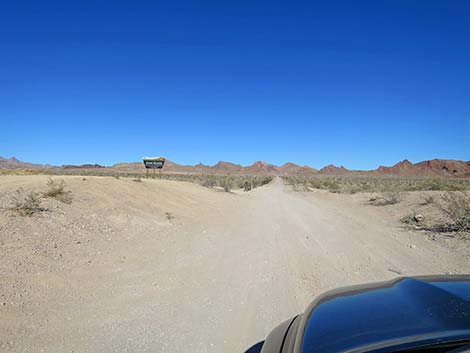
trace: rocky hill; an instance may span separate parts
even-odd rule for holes
[[[406,159],[390,167],[380,166],[377,170],[373,171],[375,174],[386,175],[413,176],[444,177],[470,177],[470,162],[454,160],[447,160],[437,159],[426,161],[424,161],[414,164]]]
[[[8,158],[4,158],[0,156],[0,169],[32,169],[34,170],[55,168],[53,166],[49,165],[36,164],[25,162],[19,160],[14,157]]]
[[[436,159],[413,164],[406,159],[392,166],[381,166],[377,169],[368,171],[350,170],[342,166],[329,165],[317,170],[308,166],[302,166],[289,162],[278,166],[262,161],[258,161],[248,166],[222,161],[211,166],[200,163],[193,165],[183,165],[167,160],[163,170],[170,173],[193,173],[247,175],[339,175],[388,176],[421,177],[470,177],[470,161],[464,161]],[[0,169],[23,169],[40,170],[63,169],[70,173],[81,170],[86,169],[108,174],[117,173],[145,173],[143,162],[118,163],[108,167],[97,164],[65,165],[58,167],[47,165],[29,163],[20,161],[14,157],[8,158],[0,157]]]

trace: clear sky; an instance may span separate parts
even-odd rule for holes
[[[459,0],[283,1],[46,1],[19,1],[3,1],[0,7],[0,155],[38,163],[93,163],[110,164],[120,161],[136,161],[145,155],[162,155],[179,163],[215,163],[220,159],[248,165],[257,159],[279,164],[290,161],[318,168],[331,163],[357,169],[374,168],[381,164],[389,165],[406,158],[414,162],[435,158],[470,160],[470,1]]]

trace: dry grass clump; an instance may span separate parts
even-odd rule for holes
[[[64,203],[68,204],[72,202],[72,199],[71,192],[65,190],[65,181],[63,180],[53,180],[51,177],[46,184],[47,189],[42,193],[42,196],[48,198],[54,198]]]
[[[15,193],[12,204],[11,209],[16,212],[22,216],[30,216],[37,212],[45,210],[40,206],[40,196],[38,193],[34,192],[25,193],[23,189],[19,188]]]

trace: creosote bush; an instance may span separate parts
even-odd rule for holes
[[[62,180],[57,181],[50,178],[47,183],[46,185],[47,189],[42,193],[43,197],[50,198],[54,198],[64,203],[71,203],[72,201],[71,192],[65,190],[65,182],[66,181]]]
[[[423,223],[416,217],[424,218],[424,216],[415,213],[404,216],[400,221],[411,226],[419,225],[419,229],[435,232],[446,233],[466,233],[470,232],[470,194],[463,192],[447,192],[446,194],[442,195],[437,199],[432,198],[432,199],[427,198],[424,202],[420,203],[421,206],[426,206],[431,204],[441,212],[441,216],[437,218],[430,217],[429,222]]]
[[[22,216],[30,216],[39,211],[43,210],[40,205],[40,197],[38,193],[34,192],[25,193],[23,189],[19,188],[15,193],[13,197],[13,203],[11,209],[16,212]]]
[[[466,232],[470,231],[470,195],[462,192],[457,193],[448,193],[443,196],[443,202],[440,207],[444,214],[448,217],[450,221],[446,224],[440,225],[443,229],[459,232]]]
[[[427,196],[421,203],[421,205],[425,206],[426,205],[430,205],[434,203],[435,201],[433,196]]]
[[[23,216],[30,216],[37,212],[46,210],[40,205],[41,202],[41,198],[54,198],[64,203],[68,204],[72,202],[71,192],[65,190],[65,182],[62,180],[57,181],[52,179],[49,179],[46,185],[46,190],[41,193],[33,192],[25,193],[22,188],[17,189],[13,197],[13,201],[10,209]]]
[[[204,175],[203,177],[202,175],[201,185],[210,188],[212,188],[217,185],[217,180],[215,176],[213,175]]]
[[[385,205],[392,205],[400,202],[400,196],[399,192],[394,191],[391,191],[384,193],[382,197],[383,200]]]
[[[233,187],[234,187],[234,183],[233,179],[229,176],[224,176],[226,177],[223,177],[220,183],[220,185],[226,192],[230,192]]]

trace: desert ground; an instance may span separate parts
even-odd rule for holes
[[[329,289],[353,284],[390,279],[396,276],[470,272],[468,241],[407,229],[399,220],[417,205],[423,195],[417,192],[406,194],[401,204],[378,207],[368,204],[369,194],[333,194],[325,191],[295,192],[278,177],[266,185],[249,192],[236,191],[229,193],[186,182],[177,181],[105,177],[61,176],[72,198],[71,204],[52,198],[41,199],[41,210],[29,216],[22,216],[9,209],[15,192],[20,186],[26,192],[43,190],[49,177],[40,175],[23,176],[7,175],[0,178],[0,352],[243,352],[266,336],[274,326],[302,311],[314,297]]]

